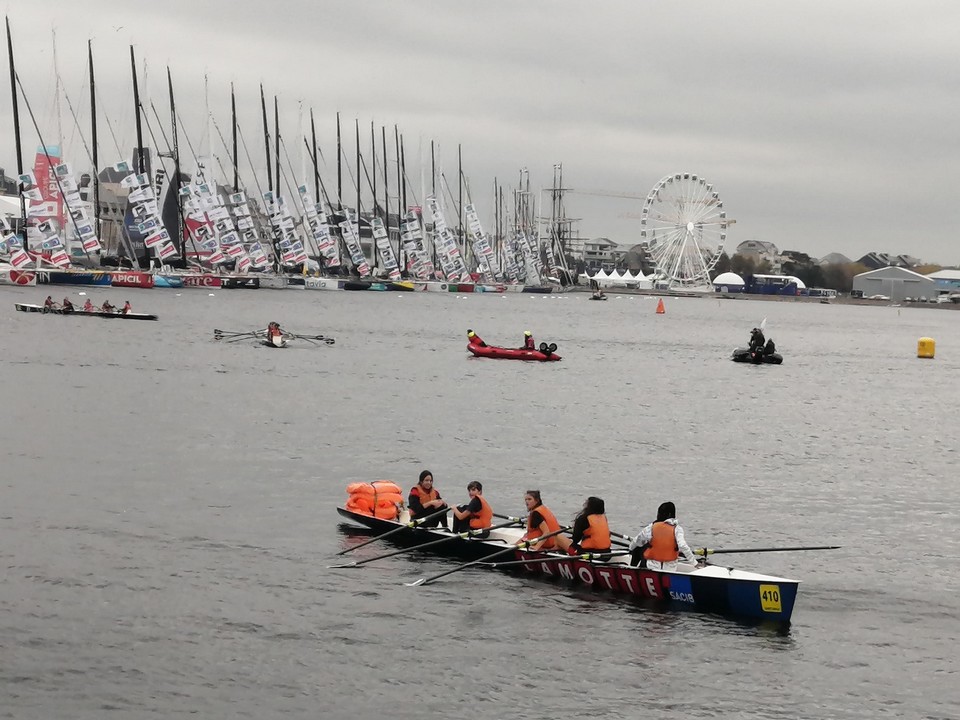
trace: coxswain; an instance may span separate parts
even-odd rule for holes
[[[482,495],[482,484],[478,481],[472,481],[466,486],[470,497],[469,503],[453,508],[453,532],[465,532],[469,530],[479,530],[488,528],[492,525],[493,513],[492,508]],[[486,531],[480,535],[485,538],[489,533]]]
[[[524,345],[522,349],[529,350],[536,350],[536,345],[531,331],[527,330],[524,333]]]
[[[408,498],[408,505],[411,520],[416,520],[428,516],[448,507],[434,486],[434,480],[432,474],[429,470],[425,470],[420,473],[418,484],[411,489]],[[426,527],[436,527],[444,523],[445,515],[438,515],[419,525]]]
[[[641,529],[631,542],[630,548],[633,552],[631,561],[634,566],[643,564],[650,569],[674,569],[681,553],[690,562],[696,562],[696,557],[686,542],[683,531],[677,522],[674,502],[664,502],[659,506],[656,521]]]
[[[523,497],[528,513],[526,531],[517,544],[531,540],[559,531],[561,527],[555,516],[547,507],[542,504],[540,490],[528,490]],[[531,544],[531,550],[550,550],[556,547],[556,535],[540,542]]]
[[[486,343],[471,329],[468,329],[467,333],[468,339],[468,343],[472,345],[477,345],[480,347],[486,347]]]
[[[73,312],[75,308],[69,298],[65,297],[62,304],[62,308],[64,312]]]
[[[101,312],[113,313],[116,309],[109,301],[110,300],[105,300],[101,307]]]
[[[120,312],[124,315],[130,313],[132,309],[131,305],[129,301],[125,301],[125,303],[123,307]]]
[[[572,554],[578,554],[582,551],[601,552],[609,552],[611,543],[611,537],[607,520],[605,514],[605,505],[603,499],[592,496],[587,498],[580,513],[576,516],[572,530],[572,537],[568,538],[562,535],[555,538],[557,547]]]

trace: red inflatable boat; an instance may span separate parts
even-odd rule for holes
[[[467,344],[467,350],[477,357],[484,357],[498,359],[509,359],[544,362],[549,361],[560,361],[561,357],[551,352],[542,352],[538,350],[533,350],[509,348],[481,345],[474,343]]]

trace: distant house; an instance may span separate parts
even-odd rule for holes
[[[587,239],[583,241],[583,261],[588,271],[601,269],[612,270],[618,265],[624,254],[619,248],[618,244],[608,238],[598,237],[600,238]]]
[[[740,243],[736,249],[736,254],[745,257],[752,259],[756,264],[762,261],[766,261],[774,272],[779,272],[781,267],[780,253],[775,244],[771,242],[752,240],[748,240]]]
[[[871,252],[858,259],[856,262],[870,269],[877,269],[888,267],[913,268],[923,264],[920,259],[905,254],[897,255],[883,253]]]
[[[853,276],[852,290],[854,295],[859,294],[867,298],[877,295],[888,297],[892,302],[901,302],[907,297],[929,299],[935,298],[939,294],[935,280],[902,267],[896,266],[887,266]]]
[[[852,262],[848,257],[840,253],[829,253],[821,258],[818,264],[822,266],[827,265],[846,265]]]

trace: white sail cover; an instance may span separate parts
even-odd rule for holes
[[[359,234],[359,227],[356,221],[356,213],[346,208],[343,208],[347,219],[339,223],[340,228],[343,239],[356,270],[361,278],[370,275],[371,270],[362,250]]]
[[[396,281],[401,278],[396,258],[389,241],[389,235],[380,218],[374,218],[372,222],[372,233],[382,266],[387,272],[389,279]]]
[[[431,278],[434,272],[434,267],[429,254],[426,250],[419,213],[411,211],[406,213],[401,228],[401,239],[408,261],[408,268],[418,279],[425,280]]]
[[[467,272],[465,265],[453,234],[449,229],[447,225],[438,201],[434,196],[428,196],[425,201],[434,225],[434,240],[437,256],[443,272],[447,279],[452,281],[461,279]]]
[[[466,216],[468,229],[473,238],[474,254],[481,272],[488,276],[490,280],[495,281],[500,274],[499,264],[488,237],[483,230],[474,203],[465,205],[464,211]]]

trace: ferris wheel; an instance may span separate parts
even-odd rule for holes
[[[655,264],[654,279],[669,287],[689,287],[710,286],[710,270],[717,262],[724,246],[728,226],[736,221],[727,219],[723,204],[713,186],[697,175],[689,173],[677,173],[663,177],[648,194],[641,214],[641,238],[648,243],[648,249]]]

